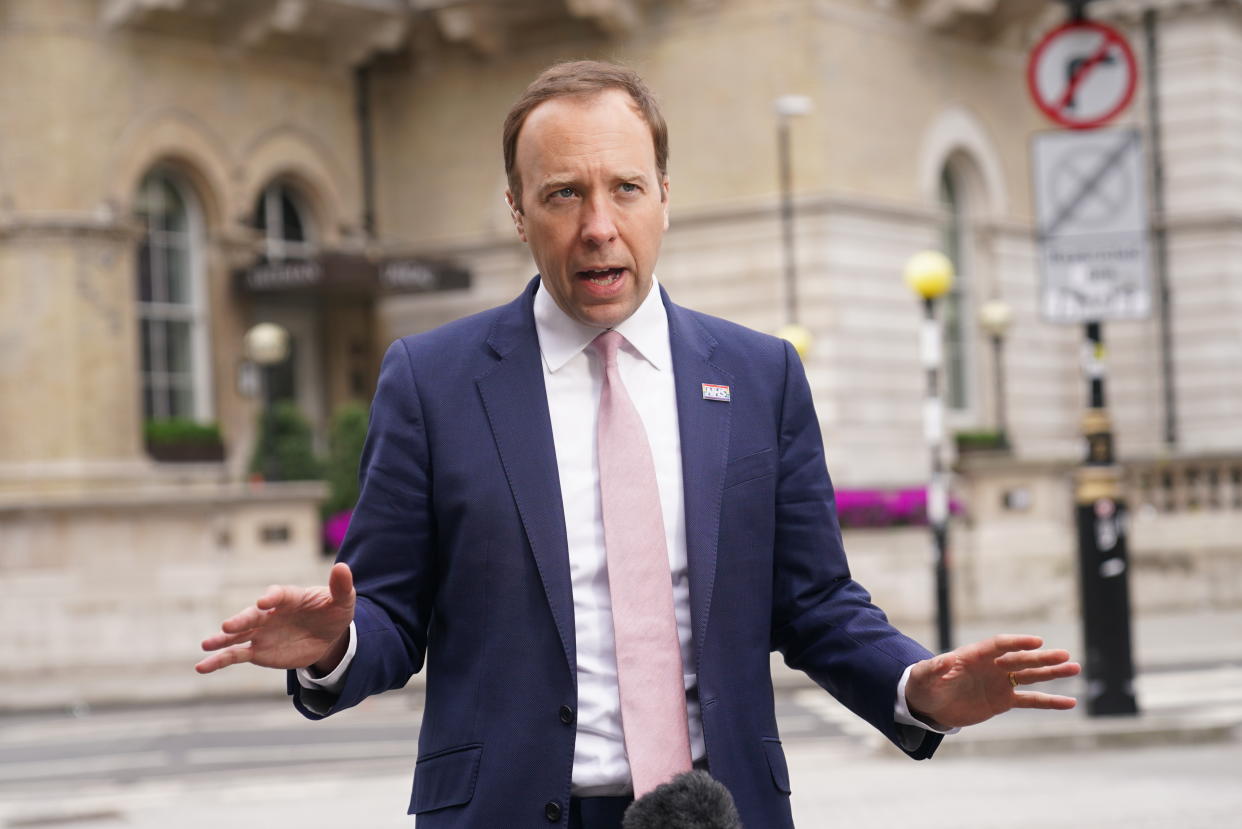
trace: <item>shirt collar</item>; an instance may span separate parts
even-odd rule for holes
[[[542,279],[535,295],[533,309],[541,353],[549,371],[556,372],[581,352],[601,333],[601,329],[588,326],[573,319],[562,310],[544,287]],[[651,288],[647,296],[632,315],[614,328],[633,348],[657,370],[664,371],[671,365],[671,352],[669,344],[667,316],[656,280],[653,275]]]

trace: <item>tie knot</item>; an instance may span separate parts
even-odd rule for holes
[[[609,330],[602,333],[593,340],[591,345],[600,356],[605,366],[611,366],[616,364],[616,354],[624,338],[614,330]]]

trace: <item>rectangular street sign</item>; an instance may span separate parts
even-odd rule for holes
[[[1147,241],[1148,227],[1142,145],[1137,128],[1112,128],[1108,129],[1051,131],[1035,134],[1032,143],[1032,160],[1041,282],[1040,304],[1044,318],[1052,322],[1074,323],[1149,317],[1151,306]]]

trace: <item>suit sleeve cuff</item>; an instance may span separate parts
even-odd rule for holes
[[[944,735],[956,734],[961,728],[947,729],[935,722],[920,719],[912,715],[909,709],[905,693],[907,684],[913,665],[906,667],[899,681],[894,710],[894,715],[903,748],[912,751],[917,749],[928,731]]]
[[[355,625],[352,620],[349,626],[349,639],[346,651],[341,661],[333,671],[322,677],[316,677],[311,668],[300,668],[295,671],[300,685],[307,690],[323,692],[335,696],[339,694],[344,684],[345,674],[356,653],[357,645],[357,637]]]

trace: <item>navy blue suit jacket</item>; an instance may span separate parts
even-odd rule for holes
[[[575,634],[564,515],[532,306],[537,278],[518,299],[507,305],[395,342],[384,357],[362,462],[360,499],[341,553],[356,577],[358,651],[329,714],[355,705],[368,695],[400,687],[426,662],[426,700],[410,809],[421,827],[549,827],[547,803],[556,802],[566,821],[575,737]],[[902,727],[894,723],[895,688],[906,666],[931,654],[892,628],[848,572],[810,389],[795,351],[782,340],[673,305],[666,296],[682,451],[694,657],[710,773],[732,791],[745,826],[766,829],[790,826],[789,779],[774,712],[768,654],[774,649],[901,747]],[[732,402],[703,400],[702,383],[729,385]],[[909,755],[929,757],[941,738],[930,733]],[[304,691],[291,675],[289,689],[305,715]]]

